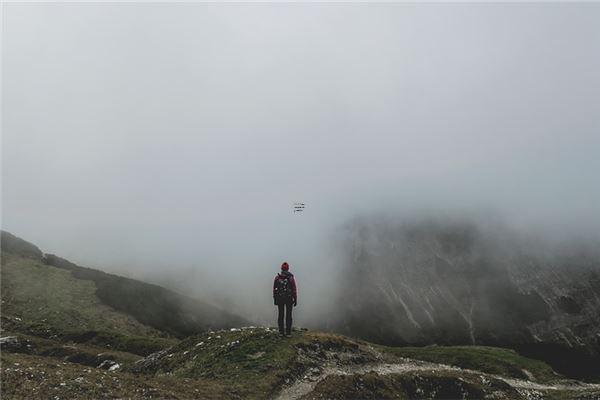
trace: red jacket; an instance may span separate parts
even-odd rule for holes
[[[297,287],[294,276],[293,274],[287,271],[282,271],[282,272],[276,275],[274,280],[273,287],[273,295],[275,298],[276,292],[276,290],[277,280],[282,278],[286,276],[288,277],[291,285],[292,293],[292,297],[295,302],[297,299]]]

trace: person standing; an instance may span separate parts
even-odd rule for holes
[[[285,261],[281,266],[281,272],[275,276],[273,287],[273,293],[274,303],[278,308],[278,324],[280,335],[287,336],[291,335],[292,325],[292,313],[293,307],[297,306],[297,285],[293,274],[289,270],[289,264]],[[285,313],[285,331],[284,328],[284,311]]]

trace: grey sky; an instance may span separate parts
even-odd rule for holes
[[[309,304],[328,274],[336,263],[327,246],[337,226],[353,216],[383,209],[393,212],[422,209],[498,214],[515,225],[552,227],[561,232],[594,231],[600,224],[600,58],[600,4],[305,4],[111,4],[7,4],[3,15],[2,227],[39,245],[43,249],[87,266],[158,280],[166,275],[185,290],[219,291],[248,281],[243,302],[267,309],[269,298],[263,293],[281,260],[289,261]],[[305,214],[292,215],[293,201],[307,202]]]

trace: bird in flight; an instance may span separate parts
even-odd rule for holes
[[[299,212],[303,212],[305,208],[305,203],[301,203],[297,202],[293,204],[293,211],[294,213]]]

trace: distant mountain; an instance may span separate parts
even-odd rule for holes
[[[345,245],[346,267],[340,281],[344,294],[336,305],[338,318],[331,329],[388,345],[463,344],[479,344],[514,348],[525,354],[543,359],[562,372],[581,377],[591,376],[600,377],[600,252],[598,247],[576,244],[560,245],[528,239],[503,229],[487,228],[468,221],[424,221],[402,222],[383,219],[360,219],[347,226]]]
[[[244,319],[206,303],[174,292],[159,286],[79,266],[52,254],[45,254],[34,245],[7,232],[1,231],[3,320],[11,326],[16,320],[7,318],[12,315],[28,323],[31,330],[36,325],[43,325],[44,329],[55,330],[60,333],[82,332],[93,329],[135,334],[146,334],[152,330],[177,337],[200,333],[208,330],[241,326],[248,323]]]

